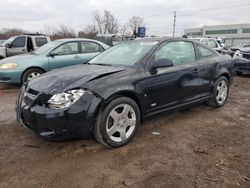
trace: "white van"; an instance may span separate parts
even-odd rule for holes
[[[49,37],[45,35],[41,34],[22,34],[24,35],[16,36],[12,37],[0,44],[0,59],[1,59],[12,56],[30,52],[35,50],[47,43],[51,41]]]

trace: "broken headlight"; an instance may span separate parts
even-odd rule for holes
[[[62,93],[53,95],[49,100],[48,103],[47,101],[49,107],[53,109],[60,109],[65,108],[70,106],[78,100],[86,91],[83,89],[74,89]]]

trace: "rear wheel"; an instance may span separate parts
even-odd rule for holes
[[[226,102],[228,97],[229,91],[229,83],[227,78],[223,76],[222,76],[215,82],[214,87],[214,89],[212,98],[208,101],[208,105],[215,107],[222,107]]]
[[[95,136],[96,140],[102,144],[112,147],[120,147],[130,142],[134,136],[140,123],[140,111],[136,103],[132,99],[125,97],[119,97],[114,100],[107,105],[104,109],[99,112],[96,124],[95,125]]]
[[[26,70],[23,74],[22,79],[22,83],[28,82],[29,81],[39,76],[43,73],[44,73],[44,71],[38,68],[33,68]]]

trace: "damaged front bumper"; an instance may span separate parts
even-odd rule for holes
[[[95,118],[102,100],[96,96],[92,94],[88,93],[84,94],[81,98],[69,107],[62,109],[51,109],[47,106],[47,102],[51,96],[31,89],[27,90],[27,86],[25,84],[21,89],[16,104],[16,113],[17,121],[21,123],[24,127],[29,129],[35,132],[44,138],[51,139],[61,140],[69,138],[87,138],[92,136],[92,131],[95,122]]]

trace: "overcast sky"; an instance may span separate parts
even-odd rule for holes
[[[173,27],[173,11],[177,11],[176,31],[178,35],[182,34],[184,28],[200,27],[204,25],[234,24],[241,23],[250,23],[250,0],[171,0],[173,1],[165,0],[0,0],[0,30],[4,28],[19,28],[33,32],[40,31],[44,31],[44,27],[56,27],[61,24],[68,25],[77,31],[83,28],[87,25],[93,23],[91,12],[97,10],[101,12],[105,9],[110,10],[118,20],[121,26],[127,23],[129,19],[132,15],[140,16],[146,19],[147,34],[166,35],[171,35]]]

